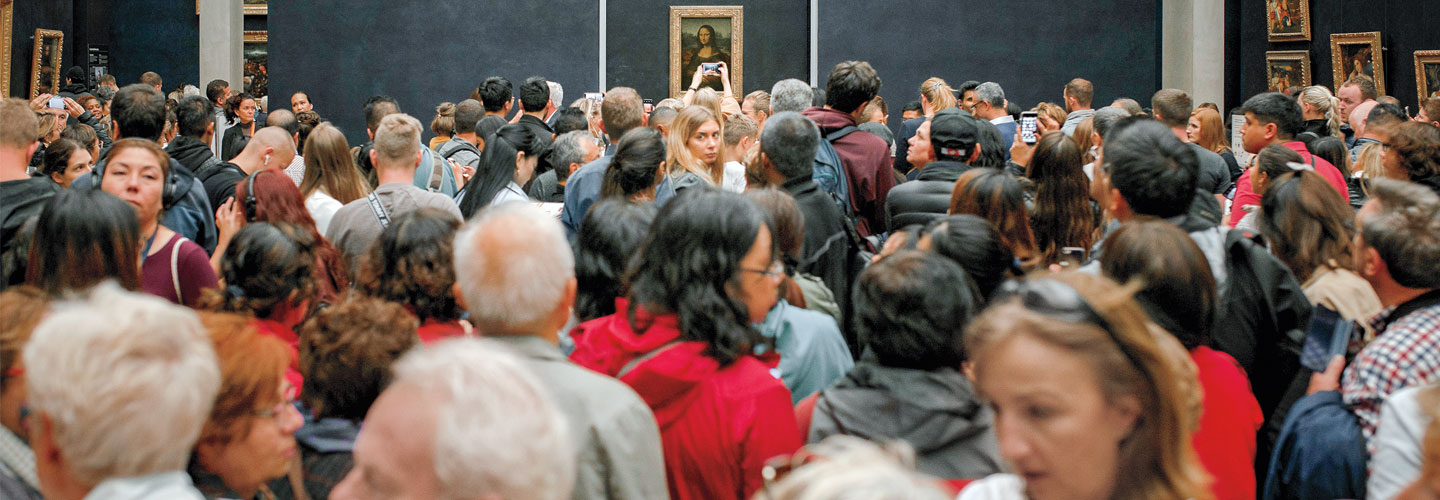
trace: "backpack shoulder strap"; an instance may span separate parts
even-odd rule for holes
[[[847,126],[826,135],[825,140],[828,142],[833,142],[859,130],[856,126],[850,125],[852,126]]]
[[[439,156],[438,154],[432,154],[432,170],[427,189],[431,192],[440,192],[442,188],[444,168],[448,164],[448,160]]]
[[[383,205],[373,191],[366,198],[368,204],[377,220],[380,224],[382,229],[387,228],[390,222],[390,216],[387,209]]]

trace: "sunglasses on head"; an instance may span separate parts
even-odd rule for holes
[[[1103,330],[1126,358],[1153,386],[1155,381],[1133,350],[1124,343],[1114,331],[1110,323],[1093,308],[1077,290],[1066,284],[1057,280],[1046,278],[1033,278],[1021,281],[1009,281],[1001,286],[996,301],[1017,297],[1024,308],[1057,319],[1073,323],[1086,323],[1094,325]]]

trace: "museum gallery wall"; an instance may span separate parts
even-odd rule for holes
[[[1227,74],[1237,76],[1227,79],[1226,98],[1237,105],[1245,97],[1268,90],[1275,84],[1277,71],[1300,66],[1289,62],[1297,60],[1300,53],[1308,52],[1309,79],[1314,83],[1334,89],[1337,82],[1357,72],[1378,77],[1383,84],[1382,94],[1395,96],[1412,114],[1416,112],[1422,86],[1430,84],[1430,93],[1440,90],[1440,54],[1429,51],[1440,50],[1440,32],[1418,19],[1436,19],[1440,14],[1440,3],[1408,0],[1375,0],[1363,2],[1343,2],[1332,0],[1240,0],[1227,2]],[[1295,22],[1282,27],[1280,37],[1273,35],[1276,11],[1293,17]],[[1421,76],[1427,67],[1433,74],[1431,78],[1417,80],[1416,52],[1421,58]],[[1369,40],[1378,32],[1378,50]],[[1308,27],[1308,41],[1298,33]]]

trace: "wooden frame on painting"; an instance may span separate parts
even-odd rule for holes
[[[701,68],[701,64],[725,63],[729,73],[732,95],[738,99],[742,96],[743,56],[743,6],[671,6],[670,11],[670,95],[677,98],[689,87],[695,72]],[[706,71],[700,86],[721,90],[723,83],[718,73]]]
[[[268,15],[268,0],[244,0],[242,5],[244,15]]]
[[[61,86],[61,61],[63,46],[63,31],[38,29],[34,33],[34,47],[32,61],[31,81],[27,98],[33,98],[44,93],[57,94]]]
[[[1423,107],[1427,97],[1440,97],[1440,50],[1414,51],[1417,91],[1419,107]]]
[[[1311,41],[1311,28],[1309,4],[1311,0],[1265,0],[1266,11],[1265,15],[1269,42],[1300,41]]]
[[[11,77],[13,29],[13,0],[0,0],[0,97],[11,97],[11,91],[10,87]]]
[[[1310,54],[1308,50],[1295,50],[1291,51],[1266,51],[1266,85],[1267,91],[1276,92],[1283,92],[1291,87],[1312,85]]]
[[[1383,52],[1380,41],[1381,32],[1370,32],[1335,34],[1330,35],[1334,89],[1338,92],[1339,87],[1356,74],[1362,74],[1373,78],[1378,95],[1386,95],[1383,62]]]

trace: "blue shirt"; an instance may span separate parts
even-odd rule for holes
[[[849,349],[834,319],[823,313],[796,307],[781,299],[757,328],[766,338],[773,338],[780,358],[777,368],[781,381],[791,390],[793,402],[797,403],[807,397],[831,386],[841,379],[854,365]]]
[[[582,221],[590,206],[600,200],[605,172],[608,168],[614,154],[615,146],[611,145],[606,148],[604,156],[583,166],[570,175],[565,186],[564,195],[564,204],[560,216],[568,237],[573,238],[578,231]],[[662,205],[677,194],[668,177],[663,175],[660,183],[656,188],[655,201],[656,205]]]

